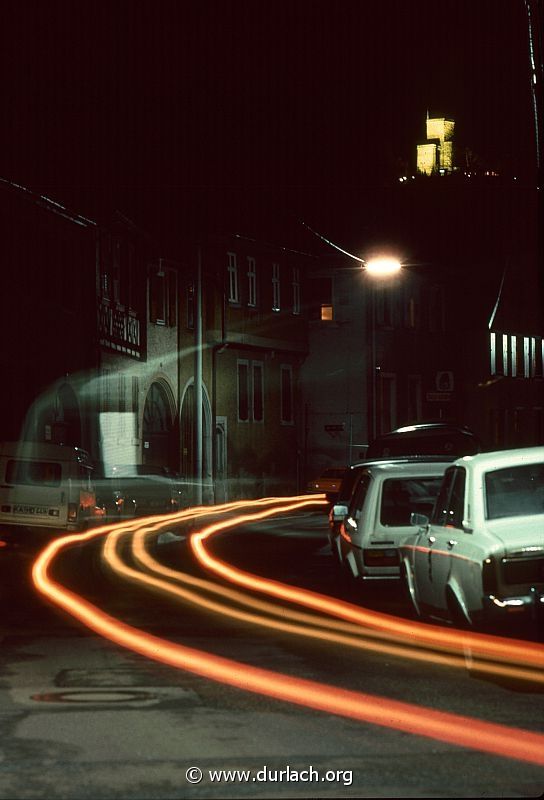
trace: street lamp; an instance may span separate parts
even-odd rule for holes
[[[377,374],[378,368],[376,364],[376,290],[374,285],[371,292],[371,350],[372,380],[372,439],[375,439],[377,435]],[[398,273],[402,268],[401,262],[396,258],[392,256],[377,256],[362,262],[363,269],[373,278],[379,279],[392,276]]]
[[[371,258],[369,261],[364,262],[364,269],[372,275],[379,276],[391,275],[398,272],[403,268],[401,263],[397,258],[387,256]]]

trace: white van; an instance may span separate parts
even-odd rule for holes
[[[50,529],[61,532],[82,530],[91,522],[97,521],[96,496],[92,481],[92,464],[86,451],[76,447],[44,443],[14,442],[0,444],[0,528],[2,532],[7,528],[16,532],[17,528]]]

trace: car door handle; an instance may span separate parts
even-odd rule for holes
[[[458,543],[456,540],[450,539],[447,543],[449,549],[452,549]]]

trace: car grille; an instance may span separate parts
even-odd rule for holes
[[[531,558],[514,558],[510,559],[506,558],[502,559],[502,569],[504,582],[508,584],[519,584],[540,582],[544,582],[544,557],[535,557]]]

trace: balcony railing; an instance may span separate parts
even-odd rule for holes
[[[100,343],[104,346],[137,358],[142,358],[142,347],[140,331],[140,321],[134,312],[126,310],[122,307],[112,306],[109,301],[102,298],[98,305],[98,328]]]

